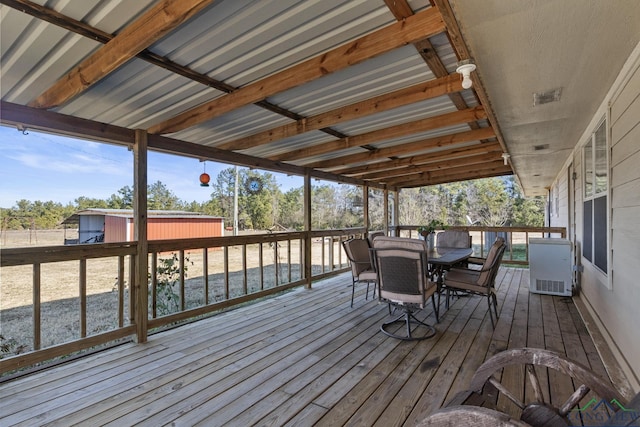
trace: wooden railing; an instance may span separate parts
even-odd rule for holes
[[[127,310],[130,314],[134,301],[126,296],[125,285],[127,272],[130,287],[137,246],[135,242],[122,243],[93,244],[69,246],[51,246],[3,249],[0,260],[4,290],[13,286],[27,287],[31,285],[32,300],[30,318],[22,306],[6,310],[2,334],[5,340],[13,338],[15,347],[23,349],[26,353],[0,360],[0,374],[58,357],[65,357],[81,350],[129,338],[136,329],[125,320]],[[88,283],[95,281],[95,275],[106,281],[105,289],[112,288],[116,293],[115,298],[109,294],[113,315],[111,321],[117,325],[106,332],[92,335],[87,332],[88,316]],[[75,283],[77,287],[77,297],[56,306],[67,310],[70,304],[75,305],[77,312],[67,324],[63,323],[60,318],[63,313],[51,313],[55,300],[60,300],[58,294]],[[15,315],[6,316],[12,310],[16,311],[24,323],[31,321],[31,327],[23,324],[16,328],[9,327],[6,323],[7,316],[16,322]],[[52,336],[62,336],[65,342],[56,342]],[[9,335],[13,329],[19,331],[13,336]],[[14,276],[17,284],[8,282]],[[48,340],[43,346],[43,335]],[[104,274],[95,271],[109,271]]]
[[[247,235],[243,236],[153,241],[148,242],[149,264],[149,283],[137,288],[134,283],[137,246],[135,242],[2,249],[0,261],[3,275],[3,288],[8,277],[20,277],[20,286],[32,286],[31,316],[25,316],[24,306],[12,308],[22,313],[24,323],[32,322],[17,329],[15,347],[23,348],[26,352],[0,359],[0,374],[91,348],[132,339],[135,330],[135,311],[143,308],[148,314],[147,327],[152,330],[209,314],[236,305],[303,285],[310,286],[312,280],[346,271],[349,263],[340,243],[348,238],[364,236],[366,228]],[[73,298],[65,297],[65,312],[72,306],[70,319],[65,322],[61,298],[57,296],[53,277],[61,276],[66,284],[77,283]],[[149,293],[149,307],[135,307],[135,289],[146,289]],[[95,324],[96,313],[110,318],[102,324]],[[305,260],[305,244],[309,241],[311,260]],[[311,277],[305,276],[306,262],[310,263]],[[59,329],[69,330],[58,340]],[[11,269],[19,269],[10,275],[6,273]],[[94,302],[103,299],[102,306]],[[4,328],[3,335],[12,329]],[[43,335],[48,338],[43,344]],[[42,301],[43,292],[47,297]]]
[[[493,227],[471,226],[451,226],[446,229],[468,231],[472,239],[472,246],[474,250],[473,257],[480,258],[484,258],[495,238],[499,236],[505,238],[507,247],[503,256],[502,263],[526,266],[529,264],[529,238],[549,237],[566,238],[566,229],[563,227]],[[417,226],[400,226],[396,228],[396,235],[407,237],[418,237]]]
[[[153,330],[210,314],[223,309],[303,285],[311,287],[312,280],[347,271],[349,265],[341,243],[348,238],[365,236],[366,228],[263,234],[228,237],[148,241],[149,265],[149,283],[138,287],[134,284],[137,246],[136,242],[17,248],[3,249],[0,259],[4,291],[12,286],[9,277],[20,277],[18,286],[31,287],[32,303],[11,308],[16,314],[3,313],[5,318],[22,316],[24,322],[32,324],[17,329],[15,346],[22,347],[26,352],[0,359],[0,374],[91,348],[132,339],[136,331],[135,314],[137,310],[145,310],[148,329]],[[504,236],[508,244],[503,262],[524,265],[528,264],[528,237],[565,237],[565,228],[495,227],[448,227],[470,231],[475,257],[482,258],[497,235]],[[135,289],[143,289],[149,293],[149,307],[135,307]],[[397,236],[417,237],[417,226],[400,226],[394,230]],[[57,295],[62,287],[75,288],[73,297]],[[7,339],[12,328],[3,326],[2,336]],[[62,285],[51,277],[64,277]],[[306,249],[312,255],[310,260],[305,260]],[[61,330],[66,331],[61,338],[56,338]],[[65,312],[71,312],[71,318],[65,317]],[[19,269],[9,275],[10,269]]]

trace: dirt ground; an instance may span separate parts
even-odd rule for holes
[[[48,263],[41,266],[41,304],[42,348],[80,338],[79,262]],[[21,347],[31,350],[33,341],[33,299],[32,266],[5,267],[0,270],[0,336],[14,349]],[[87,336],[117,328],[118,320],[117,258],[87,260]],[[293,241],[291,247],[291,260],[288,259],[286,242],[282,242],[278,248],[277,263],[273,263],[276,257],[273,246],[263,245],[263,288],[274,287],[277,264],[278,284],[300,279],[300,253],[299,242]],[[5,231],[0,237],[1,248],[61,245],[67,239],[76,237],[68,230],[38,230],[37,232],[23,231]],[[205,305],[205,289],[203,273],[203,251],[186,252],[185,301],[187,308]],[[225,300],[223,254],[222,250],[210,250],[208,254],[209,302]],[[241,246],[229,247],[229,267],[230,297],[243,294],[244,279]],[[260,290],[259,245],[248,245],[246,261],[247,275],[247,288],[249,293]],[[314,243],[313,252],[315,273],[321,271],[321,241]],[[127,325],[129,292],[125,290],[124,318]],[[348,262],[343,253],[342,265],[346,267]],[[179,292],[175,285],[173,293]],[[129,271],[125,264],[125,272]]]

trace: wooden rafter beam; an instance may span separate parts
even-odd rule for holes
[[[415,164],[423,164],[441,161],[445,161],[450,159],[480,154],[485,154],[490,152],[501,151],[499,144],[492,142],[487,142],[465,147],[459,147],[418,155],[391,160],[386,161],[382,161],[361,166],[349,167],[338,169],[333,169],[332,172],[338,174],[356,177],[379,171],[383,171],[403,168]]]
[[[462,36],[462,33],[460,29],[454,13],[448,0],[432,0],[442,15],[447,27],[447,34],[451,42],[452,46],[457,53],[459,60],[471,59],[471,55]],[[480,79],[476,71],[473,72],[474,90],[482,105],[486,107],[489,122],[496,131],[496,136],[504,151],[507,152],[507,148],[502,135],[499,124],[492,109],[487,95]]]
[[[443,182],[449,180],[454,181],[466,179],[474,179],[487,176],[494,173],[505,174],[512,172],[509,166],[505,166],[501,160],[498,160],[493,162],[489,162],[482,165],[477,165],[470,169],[465,166],[461,166],[443,170],[425,172],[383,180],[387,185],[400,187],[411,186],[417,183],[422,182],[428,185],[435,181]]]
[[[496,161],[502,161],[500,151],[493,151],[495,152],[486,153],[470,156],[422,164],[413,164],[409,166],[376,172],[360,176],[359,179],[379,181],[385,179],[419,173],[433,171],[443,170],[461,166],[471,166]]]
[[[1,3],[39,19],[99,42],[106,43],[112,40],[115,36],[55,11],[27,0],[0,0]],[[145,49],[136,55],[137,58],[193,81],[229,94],[238,88],[204,74],[195,71],[174,61]],[[302,120],[303,116],[271,103],[263,99],[254,105],[289,118],[293,120]],[[320,130],[326,133],[340,138],[345,136],[334,130],[326,128]]]
[[[496,168],[492,171],[488,172],[483,172],[482,174],[466,173],[437,177],[432,177],[427,183],[423,180],[408,181],[403,183],[397,187],[393,188],[409,188],[435,185],[447,183],[466,181],[499,176],[511,175],[514,173],[509,166],[503,166],[500,168]]]
[[[65,76],[30,103],[29,106],[46,109],[61,105],[99,81],[153,43],[161,38],[208,5],[214,0],[164,0],[159,2],[115,37],[78,65]]]
[[[420,54],[436,77],[441,77],[449,74],[446,68],[429,39],[425,39],[415,42],[414,46],[418,52]],[[406,0],[385,0],[386,5],[399,21],[408,17],[414,14],[413,10]],[[450,93],[449,97],[456,107],[461,111],[469,107],[460,93]],[[475,122],[469,122],[469,126],[473,129],[479,128],[479,125]]]
[[[379,149],[316,162],[305,165],[309,167],[323,169],[337,167],[350,164],[363,163],[378,159],[407,155],[419,152],[423,152],[429,149],[489,138],[495,136],[492,128],[482,128],[476,130],[446,135],[394,146]]]
[[[430,8],[401,22],[395,23],[327,52],[237,90],[232,93],[212,100],[149,128],[149,133],[160,134],[176,132],[209,120],[240,107],[254,103],[275,94],[292,88],[397,48],[444,31],[444,24],[437,9]]]
[[[218,148],[232,150],[241,150],[255,147],[311,131],[325,128],[340,123],[378,113],[444,95],[453,92],[462,90],[459,76],[452,74],[445,77],[418,84],[392,92],[388,93],[299,120],[298,121],[219,145]]]
[[[400,21],[414,14],[412,9],[406,0],[383,0],[396,19]]]
[[[309,147],[302,148],[286,153],[270,157],[273,160],[281,160],[285,161],[301,159],[323,154],[342,150],[353,147],[362,146],[389,139],[395,138],[445,127],[485,118],[486,114],[481,106],[478,107],[427,118],[420,120],[390,127],[362,134],[339,139],[335,141],[327,142]]]

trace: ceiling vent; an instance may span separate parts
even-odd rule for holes
[[[533,93],[533,105],[536,106],[553,102],[559,101],[561,96],[561,88],[557,88],[555,89],[543,92]]]
[[[534,151],[539,151],[544,150],[549,148],[549,144],[542,144],[540,145],[536,145],[532,148],[534,148]]]

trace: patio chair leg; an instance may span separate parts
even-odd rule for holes
[[[492,310],[490,309],[492,308],[491,305],[492,305],[491,300],[491,294],[489,294],[488,296],[487,294],[488,310],[489,314],[492,325],[492,328],[495,329],[495,323]],[[497,318],[496,319],[497,321]]]
[[[435,296],[436,295],[432,295],[432,301],[434,312],[436,319],[436,323],[439,323],[439,310],[440,298],[440,294],[438,294],[438,303],[436,307]]]
[[[354,299],[355,287],[355,281],[352,281],[352,288],[351,305],[351,309],[353,306]]]
[[[497,310],[497,298],[495,293],[492,293],[491,295],[492,297],[494,309],[496,320],[500,317],[499,316]]]

